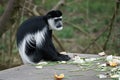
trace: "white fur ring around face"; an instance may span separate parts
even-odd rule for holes
[[[52,18],[48,19],[49,29],[52,30],[58,30],[58,31],[63,29],[63,26],[62,21],[55,22],[55,19],[60,19],[58,18],[62,19],[62,17],[54,17],[56,18]],[[57,28],[56,23],[62,24],[61,25],[59,28]]]

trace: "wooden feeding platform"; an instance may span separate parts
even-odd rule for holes
[[[64,76],[63,80],[101,80],[101,79],[102,78],[100,78],[96,75],[102,74],[100,73],[105,73],[103,72],[98,71],[94,70],[98,67],[94,66],[96,65],[96,61],[90,68],[90,65],[88,69],[87,67],[89,66],[84,65],[80,66],[82,65],[70,64],[58,64],[60,63],[56,64],[50,65],[49,64],[40,69],[37,68],[33,65],[23,65],[16,67],[0,71],[0,80],[54,80],[54,74],[62,74],[60,73],[64,74]],[[89,58],[93,57],[96,58],[101,56],[90,54],[81,54],[71,53],[69,54],[72,58],[75,55],[79,55],[81,57]],[[105,78],[103,79],[102,80],[112,80],[112,79]]]

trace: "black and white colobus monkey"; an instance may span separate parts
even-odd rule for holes
[[[55,48],[52,41],[52,30],[61,30],[63,28],[62,19],[62,15],[61,11],[57,10],[53,10],[49,12],[46,15],[42,16],[33,17],[23,22],[19,28],[18,27],[17,36],[17,44],[19,51],[21,57],[24,63],[38,63],[42,60],[57,61],[67,61],[71,58],[67,55],[64,55],[59,53]]]

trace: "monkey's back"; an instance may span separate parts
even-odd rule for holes
[[[26,20],[21,24],[17,31],[17,36],[16,34],[17,40],[17,45],[19,45],[19,44],[24,38],[27,34],[33,34],[38,31],[40,31],[45,27],[43,26],[47,26],[44,24],[47,24],[47,22],[44,16],[35,16],[37,17],[33,17]]]

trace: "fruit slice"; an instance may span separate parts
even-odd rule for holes
[[[60,74],[60,75],[55,74],[55,76],[54,74],[55,80],[62,80],[64,78],[64,74]]]
[[[109,65],[112,67],[116,67],[118,65],[117,62],[115,62],[109,61]]]

